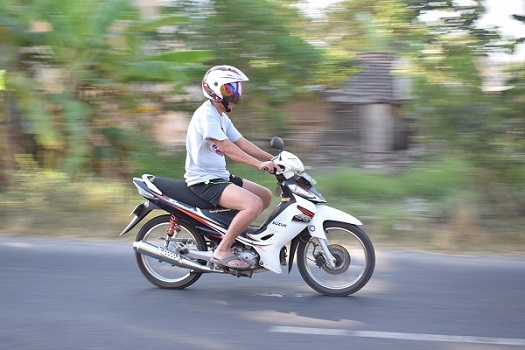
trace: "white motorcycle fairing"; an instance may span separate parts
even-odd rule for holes
[[[316,207],[316,212],[311,222],[309,223],[308,228],[309,234],[314,237],[326,239],[326,236],[324,230],[323,225],[325,221],[335,221],[349,223],[357,226],[361,226],[362,222],[353,216],[335,208],[325,205],[318,204]]]
[[[359,220],[352,216],[335,208],[324,205],[316,205],[300,197],[295,196],[296,202],[276,217],[264,232],[250,236],[251,241],[239,239],[239,241],[251,246],[256,250],[260,257],[260,265],[268,270],[278,274],[282,273],[280,261],[280,250],[298,233],[308,226],[308,231],[311,236],[323,239],[327,238],[324,231],[323,225],[325,221],[335,221],[348,223],[359,226],[363,224]],[[303,208],[313,213],[313,219],[309,222],[293,221],[294,216],[304,214],[299,208]],[[262,237],[270,237],[258,244],[251,244]]]
[[[303,221],[294,220],[294,217],[300,216],[303,217],[305,210],[315,216],[316,207],[313,203],[295,195],[296,202],[289,206],[275,218],[271,222],[266,230],[256,235],[249,235],[250,240],[244,239],[240,236],[237,240],[254,248],[260,256],[260,266],[275,273],[282,273],[280,258],[281,249],[289,242],[300,232],[306,228],[310,219]]]

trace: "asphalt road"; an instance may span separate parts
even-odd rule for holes
[[[301,279],[295,268],[291,274],[260,273],[249,279],[218,275],[204,275],[196,284],[183,291],[163,290],[152,286],[140,273],[136,265],[130,240],[117,239],[107,242],[90,242],[0,237],[0,349],[65,349],[69,350],[84,349],[204,349],[209,350],[258,349],[403,349],[448,350],[525,349],[525,257],[484,257],[444,255],[402,251],[379,251],[376,272],[367,286],[353,296],[341,298],[322,296],[310,289]]]

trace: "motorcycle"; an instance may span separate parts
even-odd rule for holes
[[[313,187],[317,182],[304,171],[304,165],[298,157],[284,149],[284,140],[274,136],[269,144],[280,153],[272,159],[279,168],[274,174],[277,180],[276,194],[282,200],[261,226],[250,227],[236,239],[231,251],[250,267],[241,270],[214,264],[210,259],[237,211],[213,206],[196,196],[187,186],[184,180],[156,177],[149,174],[132,178],[139,194],[147,200],[132,211],[133,218],[119,236],[125,235],[154,210],[161,210],[168,213],[150,219],[140,229],[133,244],[138,265],[141,272],[151,283],[161,288],[183,289],[193,284],[205,273],[214,273],[251,278],[254,272],[269,271],[280,274],[284,265],[291,272],[295,256],[298,270],[304,281],[314,290],[322,294],[332,296],[348,296],[358,291],[366,285],[373,273],[375,265],[375,253],[373,245],[366,233],[359,227],[363,224],[351,215],[326,205],[326,199]]]

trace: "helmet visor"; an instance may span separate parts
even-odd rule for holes
[[[241,82],[235,82],[231,83],[227,83],[221,86],[220,90],[223,97],[227,102],[232,103],[238,104],[240,99],[242,95],[242,86]]]

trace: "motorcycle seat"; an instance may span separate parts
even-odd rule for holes
[[[185,203],[189,205],[203,209],[216,209],[213,205],[194,194],[188,187],[184,180],[177,179],[173,179],[161,177],[155,177],[150,180],[162,193],[174,199]]]

